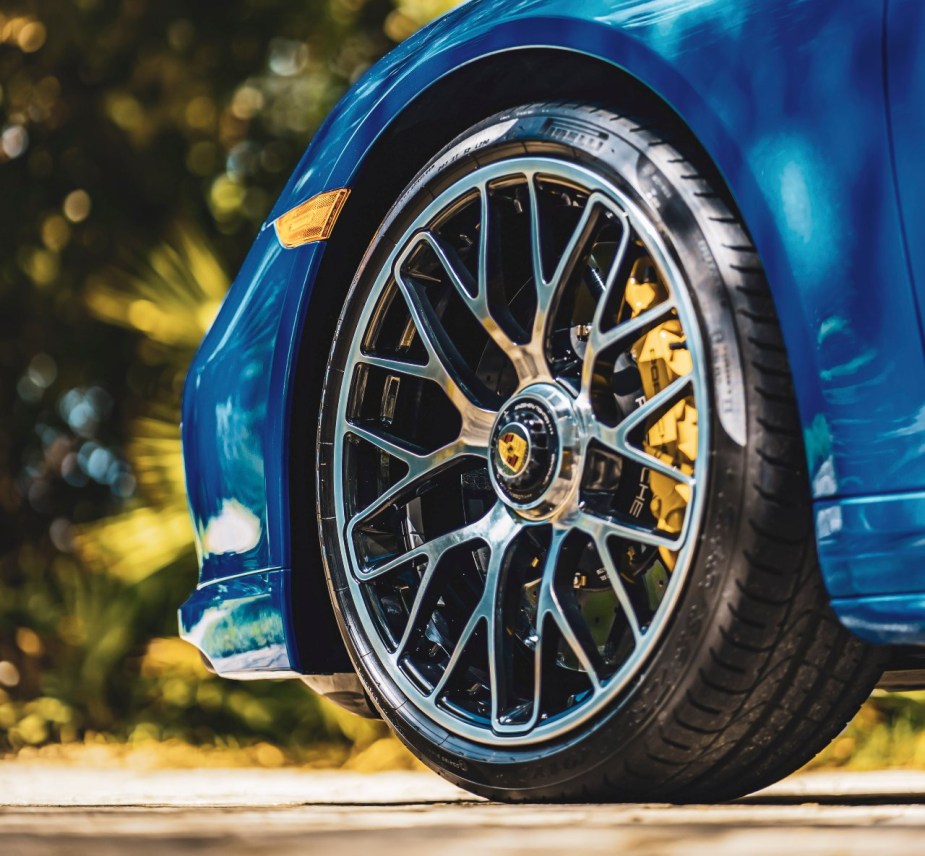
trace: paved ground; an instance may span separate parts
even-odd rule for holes
[[[286,854],[359,853],[374,856],[540,854],[557,853],[710,856],[813,856],[819,854],[921,853],[925,848],[925,773],[804,774],[740,802],[720,805],[678,807],[662,805],[504,806],[476,800],[428,773],[361,774],[255,770],[137,771],[114,769],[98,771],[42,764],[0,763],[0,855],[33,856],[52,853],[149,856],[199,854]]]

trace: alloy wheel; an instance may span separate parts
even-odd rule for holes
[[[409,702],[450,732],[489,745],[525,744],[556,738],[604,710],[637,675],[670,620],[691,561],[706,491],[709,438],[708,388],[699,328],[684,279],[666,241],[638,202],[613,182],[584,167],[553,157],[521,157],[477,167],[426,205],[410,224],[379,271],[350,342],[336,418],[334,503],[348,586],[368,647]]]

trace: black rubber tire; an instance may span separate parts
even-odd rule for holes
[[[358,673],[376,707],[414,754],[450,781],[489,798],[512,801],[716,801],[735,797],[768,785],[805,764],[837,734],[871,692],[883,668],[883,653],[843,629],[830,609],[817,564],[803,444],[788,362],[769,289],[751,240],[720,180],[684,136],[669,140],[652,127],[592,106],[559,103],[530,105],[489,118],[458,139],[427,165],[397,201],[359,268],[339,322],[326,379],[318,441],[319,522],[330,589],[344,639]],[[554,741],[499,750],[452,735],[407,703],[371,651],[349,596],[333,518],[331,443],[347,345],[378,266],[422,206],[467,169],[527,151],[566,157],[602,172],[631,194],[663,232],[685,276],[702,323],[702,341],[711,343],[712,443],[708,498],[692,567],[663,640],[635,681],[604,713]],[[736,443],[717,416],[718,404],[744,420],[745,444]]]

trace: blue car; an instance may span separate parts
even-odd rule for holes
[[[180,610],[181,630],[218,674],[233,678],[294,678],[357,713],[384,718],[410,750],[440,774],[475,793],[501,800],[722,800],[761,788],[800,767],[834,737],[875,687],[925,687],[925,340],[925,3],[908,0],[472,0],[407,40],[359,80],[318,132],[263,227],[192,367],[185,392],[183,434],[189,496],[201,561],[200,585]]]

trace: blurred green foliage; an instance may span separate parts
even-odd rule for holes
[[[276,763],[283,755],[306,759],[321,740],[338,759],[383,737],[382,728],[339,714],[320,704],[300,683],[233,683],[207,676],[193,650],[176,640],[176,608],[196,583],[196,568],[185,504],[178,432],[179,396],[187,365],[249,243],[313,132],[339,97],[382,53],[454,2],[437,0],[232,0],[221,4],[152,0],[15,0],[0,10],[0,751],[45,745],[151,740],[227,748],[256,747],[259,763]]]
[[[878,689],[844,730],[809,766],[814,767],[848,767],[855,770],[872,770],[890,767],[917,769],[925,768],[925,692],[890,693]]]

